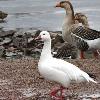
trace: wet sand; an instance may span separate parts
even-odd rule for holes
[[[6,60],[0,59],[0,100],[52,100],[49,95],[51,88],[58,87],[59,85],[53,82],[48,81],[43,78],[38,72],[37,67],[37,62],[39,61],[32,59],[34,58],[22,58],[24,59],[10,60]],[[87,59],[83,60],[67,60],[70,62],[76,65],[85,71],[89,73],[95,74],[96,78],[95,80],[99,82],[98,84],[90,83],[73,84],[68,87],[68,91],[67,88],[64,93],[65,97],[65,100],[100,100],[100,59]],[[68,67],[67,65],[66,67]]]

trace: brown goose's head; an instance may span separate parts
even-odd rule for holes
[[[89,26],[87,17],[82,13],[76,13],[74,17],[76,23],[81,23],[86,26],[88,27]]]
[[[67,9],[67,10],[72,9],[73,9],[73,7],[69,0],[65,0],[67,1],[62,1],[58,3],[57,3],[56,7],[59,7]]]
[[[69,0],[65,0],[67,1],[62,1],[56,4],[56,7],[64,8],[66,11],[66,13],[72,16],[72,19],[74,19],[74,10],[72,5]]]

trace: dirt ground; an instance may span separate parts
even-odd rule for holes
[[[37,67],[37,62],[39,61],[32,59],[34,58],[25,58],[23,59],[11,60],[6,60],[0,59],[0,100],[53,100],[49,95],[50,90],[55,87],[58,87],[59,85],[53,82],[48,81],[43,78],[38,72]],[[96,79],[94,80],[98,81],[98,84],[90,83],[89,83],[71,84],[69,88],[64,91],[65,99],[66,100],[100,100],[100,59],[87,59],[83,60],[67,60],[67,61],[72,63],[76,65],[82,69],[86,72],[91,73],[96,76]],[[66,67],[68,67],[67,65]]]

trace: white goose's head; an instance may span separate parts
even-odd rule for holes
[[[40,39],[45,42],[46,41],[50,41],[51,39],[49,32],[45,31],[43,31],[39,34],[38,39]]]

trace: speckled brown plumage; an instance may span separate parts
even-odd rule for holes
[[[89,48],[88,44],[86,44],[88,43],[83,40],[78,40],[77,43],[77,48],[82,51],[87,51]]]
[[[100,32],[86,27],[80,26],[76,27],[78,28],[74,28],[71,32],[76,35],[84,39],[90,40],[94,40],[95,39],[100,38]]]
[[[54,57],[59,58],[66,59],[64,58],[72,57],[70,58],[75,59],[77,55],[76,56],[76,51],[77,51],[75,47],[75,46],[72,45],[68,43],[64,43],[60,48],[58,48],[56,52],[58,53],[54,55]]]

